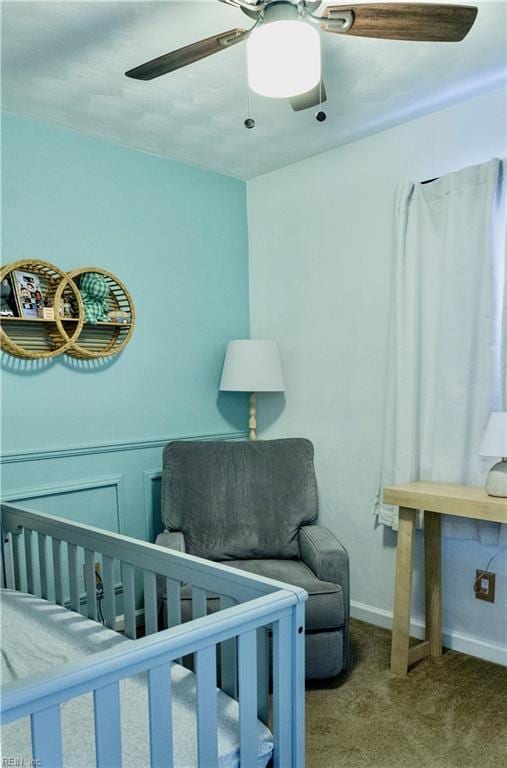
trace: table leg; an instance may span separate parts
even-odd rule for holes
[[[426,637],[430,644],[430,656],[442,656],[442,644],[441,640],[442,630],[441,583],[441,515],[426,511],[424,515],[424,542],[425,564]]]
[[[406,675],[408,670],[409,648],[411,601],[413,561],[414,537],[416,510],[400,507],[399,512],[399,519],[396,566],[393,624],[392,633],[391,664],[391,670],[394,674]]]

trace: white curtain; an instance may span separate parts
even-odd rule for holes
[[[404,183],[397,191],[395,207],[395,255],[391,304],[390,345],[388,360],[383,462],[380,489],[373,510],[379,522],[397,528],[397,510],[382,504],[381,486],[417,480],[424,480],[481,485],[493,460],[478,457],[478,448],[491,411],[506,409],[506,385],[507,303],[504,199],[502,194],[504,161],[494,160],[450,174],[430,183]],[[493,545],[507,536],[497,525],[457,519],[444,527],[444,534],[478,539]]]

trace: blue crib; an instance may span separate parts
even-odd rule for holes
[[[275,768],[304,768],[304,602],[308,596],[303,590],[113,533],[13,505],[2,504],[2,586],[56,604],[98,623],[98,616],[111,631],[121,626],[128,641],[93,655],[5,685],[2,690],[1,707],[2,725],[29,717],[32,760],[42,768],[65,766],[61,721],[61,706],[84,694],[93,694],[94,752],[97,768],[119,768],[123,763],[120,700],[120,683],[143,673],[146,679],[149,758],[151,768],[175,767],[171,669],[181,658],[193,654],[195,677],[196,763],[199,768],[219,768],[217,697],[223,691],[237,703],[240,768],[257,768],[258,723],[268,723],[269,682],[272,677],[272,763]],[[183,584],[192,586],[192,621],[181,624],[180,591]],[[220,611],[207,614],[207,597],[211,594],[220,596]],[[145,637],[136,638],[140,606],[144,606]],[[99,561],[103,596],[97,603],[95,567]],[[163,626],[160,630],[162,594],[166,603]]]

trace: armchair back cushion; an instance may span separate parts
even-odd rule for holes
[[[298,558],[300,553],[298,538],[299,528],[316,520],[318,511],[316,482],[313,461],[313,445],[308,439],[295,438],[267,441],[175,441],[168,444],[164,451],[162,483],[162,516],[167,529],[183,532],[187,553],[218,561],[262,558],[281,559]]]

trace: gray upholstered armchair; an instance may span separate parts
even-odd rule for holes
[[[166,530],[157,539],[158,544],[302,587],[310,594],[306,607],[306,678],[322,678],[338,675],[347,665],[349,609],[349,568],[347,552],[327,529],[315,523],[318,515],[317,489],[313,461],[313,445],[309,440],[297,438],[266,441],[178,441],[169,443],[165,448],[162,482],[162,515]],[[191,617],[190,594],[182,590],[182,619]],[[217,599],[209,598],[209,610],[217,610]]]

